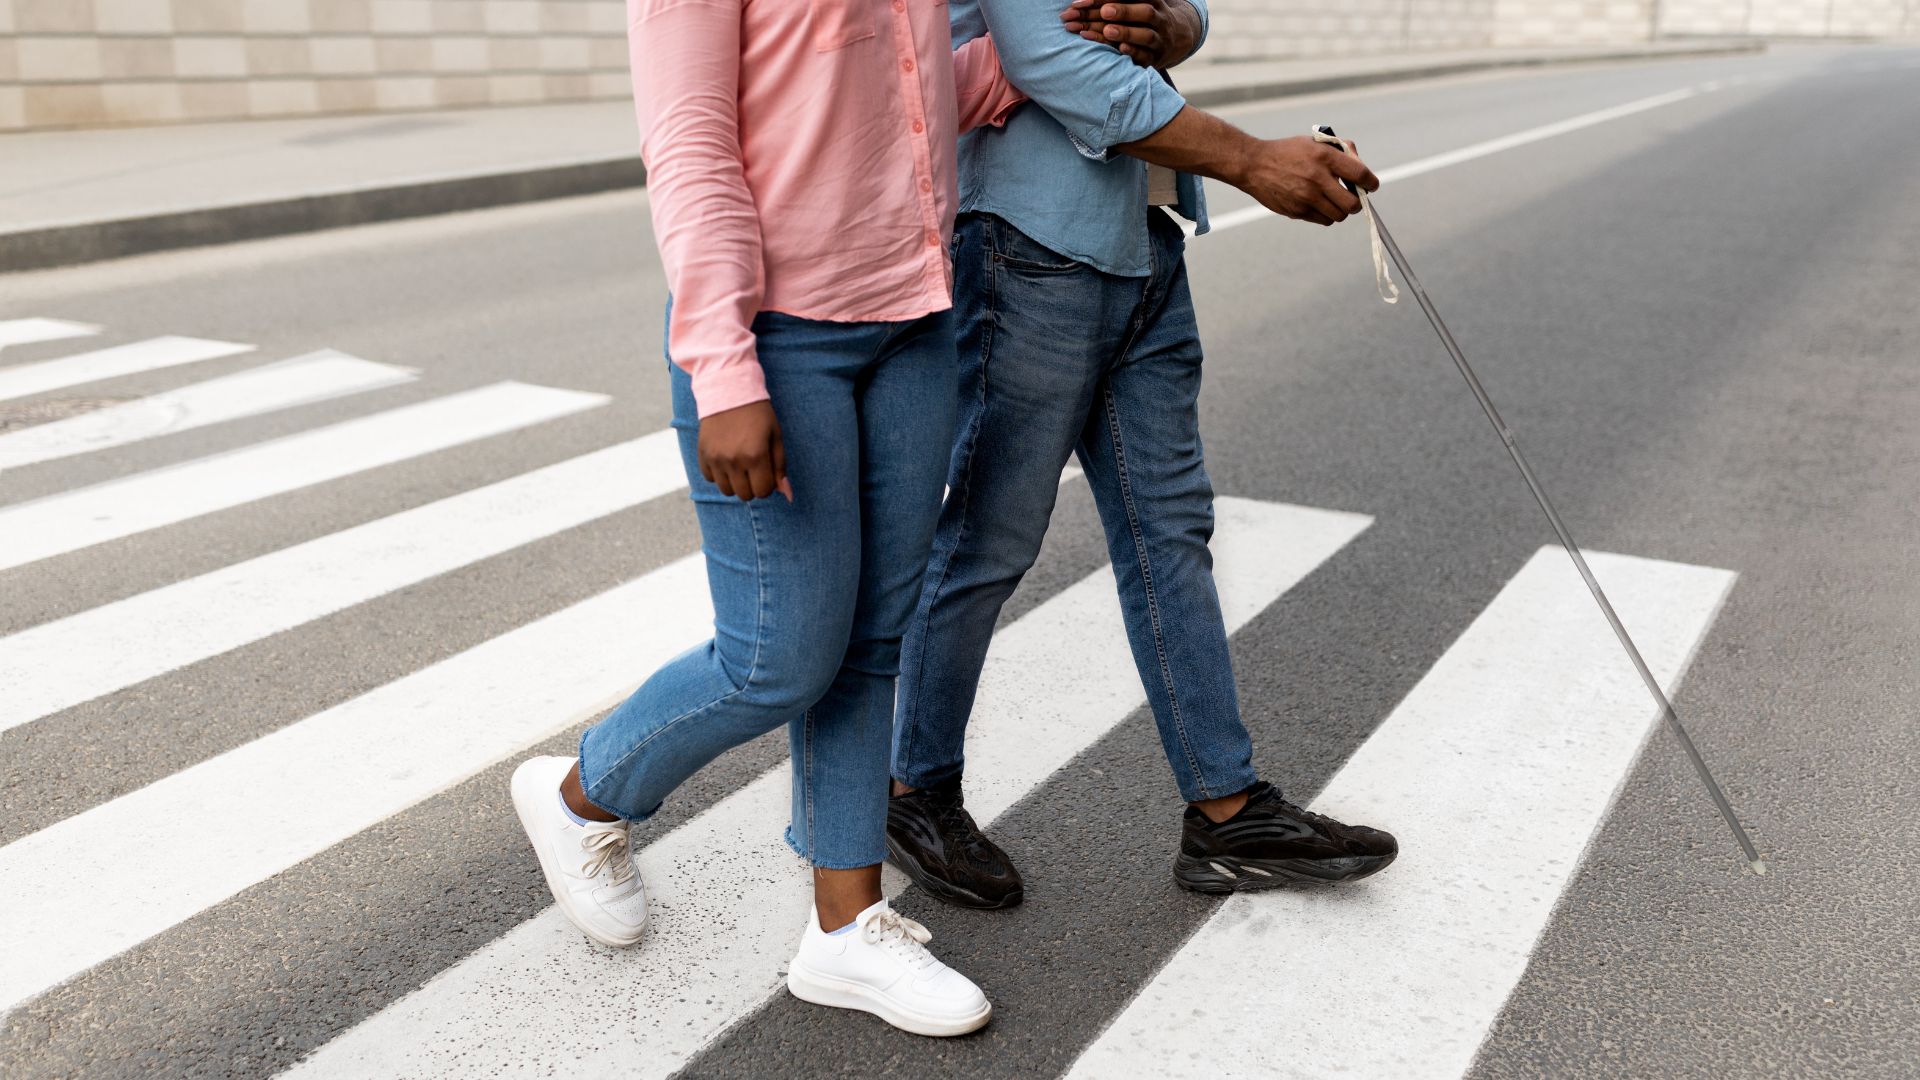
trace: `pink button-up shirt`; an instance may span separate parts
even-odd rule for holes
[[[1023,97],[1007,83],[989,39],[950,49],[947,3],[936,0],[629,0],[631,65],[655,231],[674,303],[669,330],[669,353],[689,373],[701,417],[767,398],[750,323],[763,310],[833,321],[905,321],[950,307],[952,282],[947,250],[957,198],[956,134],[973,126],[1001,123]]]

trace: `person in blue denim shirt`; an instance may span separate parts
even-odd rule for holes
[[[1184,235],[1169,208],[1207,231],[1202,175],[1230,182],[1281,215],[1330,226],[1361,209],[1342,178],[1372,190],[1378,183],[1360,159],[1308,139],[1259,140],[1186,103],[1164,71],[1196,50],[1207,34],[1205,0],[1080,1],[1062,13],[1052,0],[952,0],[950,18],[955,45],[990,32],[1009,78],[1031,97],[999,128],[963,135],[959,153],[960,215],[953,244],[961,374],[959,431],[949,467],[949,487],[917,606],[902,643],[888,823],[889,858],[932,895],[969,908],[1003,908],[1021,901],[1025,884],[1011,860],[966,814],[961,788],[965,731],[997,615],[1038,553],[1068,458],[1077,455],[1102,516],[1132,650],[1181,796],[1188,803],[1174,877],[1191,890],[1220,893],[1300,882],[1335,883],[1374,874],[1398,853],[1393,836],[1304,811],[1258,777],[1240,711],[1208,546],[1214,515],[1197,422],[1202,354],[1183,258]]]

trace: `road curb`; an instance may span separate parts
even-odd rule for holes
[[[286,199],[57,226],[0,234],[0,273],[67,266],[145,253],[209,245],[588,194],[644,185],[645,169],[638,155],[597,161],[568,163],[518,171],[437,178],[375,188],[347,190]]]
[[[1744,41],[1675,49],[1631,49],[1564,56],[1522,55],[1451,62],[1306,79],[1279,80],[1183,92],[1189,103],[1204,107],[1231,104],[1266,98],[1323,92],[1501,69],[1644,60],[1671,59],[1764,52],[1764,41]]]
[[[501,172],[433,178],[283,199],[0,233],[0,273],[69,266],[141,254],[568,197],[643,186],[646,171],[638,155]],[[1186,99],[1202,107],[1499,69],[1736,54],[1763,51],[1764,42],[1751,41],[1675,49],[1634,49],[1560,56],[1534,54],[1476,59],[1304,79],[1277,80],[1193,90]]]

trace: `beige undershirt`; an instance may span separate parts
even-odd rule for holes
[[[1177,173],[1172,169],[1148,162],[1148,201],[1150,206],[1172,206],[1178,202],[1177,183]]]

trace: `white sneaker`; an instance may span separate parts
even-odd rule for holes
[[[647,915],[647,895],[631,853],[627,821],[578,825],[561,803],[560,786],[575,762],[571,757],[535,757],[521,764],[513,774],[510,787],[515,810],[535,850],[546,880],[562,913],[592,940],[615,948],[632,946],[643,938]]]
[[[816,912],[811,912],[799,950],[789,967],[788,988],[793,995],[811,1003],[871,1012],[897,1028],[927,1036],[955,1036],[978,1030],[988,1022],[992,1007],[978,986],[934,957],[925,947],[932,935],[923,925],[900,915],[883,900],[859,914],[852,929],[834,936],[820,929]]]

